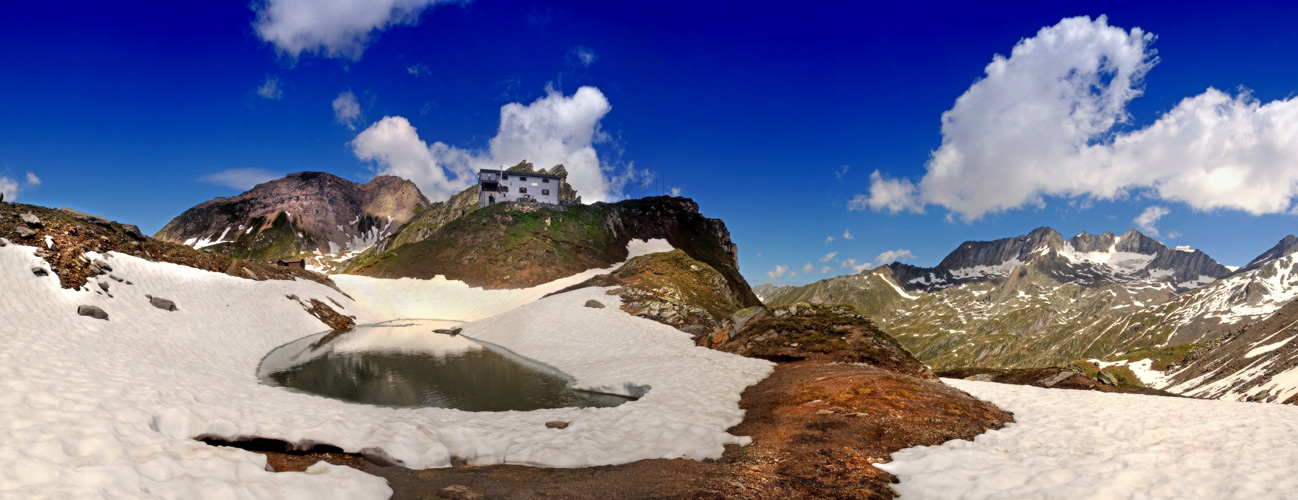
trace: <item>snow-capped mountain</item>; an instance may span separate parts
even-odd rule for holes
[[[1083,233],[1067,240],[1051,228],[1040,227],[1025,235],[991,241],[969,241],[962,244],[933,268],[922,268],[899,263],[889,265],[901,285],[907,289],[931,292],[962,283],[981,281],[1004,276],[1024,266],[1030,266],[1052,277],[1060,283],[1094,287],[1110,283],[1164,283],[1179,291],[1191,290],[1228,274],[1230,270],[1200,251],[1184,247],[1171,248],[1134,230],[1117,236],[1110,232],[1098,235]]]
[[[1049,228],[1039,228],[1026,235],[985,242],[965,242],[932,269],[898,263],[780,291],[765,301],[770,305],[802,301],[817,303],[850,303],[871,317],[920,358],[936,368],[981,367],[1040,367],[1067,363],[1080,358],[1110,358],[1138,348],[1207,341],[1269,315],[1298,296],[1298,238],[1288,237],[1243,268],[1233,272],[1203,253],[1188,247],[1171,248],[1138,232],[1092,235],[1084,233],[1066,240]]]
[[[322,172],[301,172],[261,184],[235,197],[213,199],[187,210],[172,220],[157,233],[156,238],[199,248],[210,247],[215,251],[238,257],[267,260],[304,254],[354,252],[370,247],[394,233],[419,212],[429,207],[430,203],[410,181],[393,176],[379,176],[367,183],[360,184]]]

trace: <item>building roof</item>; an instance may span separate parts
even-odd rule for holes
[[[479,176],[485,173],[493,173],[505,175],[513,175],[521,177],[531,177],[557,179],[562,180],[561,176],[544,173],[512,172],[503,170],[487,169],[481,169],[479,172]]]

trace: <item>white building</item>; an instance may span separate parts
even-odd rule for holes
[[[525,201],[558,204],[560,200],[559,195],[563,180],[560,176],[538,173],[529,173],[482,169],[479,173],[479,208],[496,203],[508,201]]]

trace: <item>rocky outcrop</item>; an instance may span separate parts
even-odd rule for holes
[[[1293,235],[1288,235],[1283,238],[1274,246],[1251,261],[1245,266],[1235,271],[1235,274],[1246,273],[1260,268],[1268,263],[1275,261],[1298,251],[1298,238]]]
[[[236,257],[269,260],[318,251],[324,253],[361,250],[392,234],[431,204],[411,181],[391,176],[379,176],[367,183],[360,184],[323,172],[301,172],[259,185],[235,197],[213,199],[193,207],[172,220],[155,235],[157,239],[197,247],[206,247]]]

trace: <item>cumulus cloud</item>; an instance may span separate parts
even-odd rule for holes
[[[776,265],[772,270],[767,272],[766,274],[769,279],[776,279],[784,276],[788,271],[787,266],[780,265]]]
[[[831,267],[827,265],[826,266],[822,266],[819,271],[822,274],[827,274],[831,271]]]
[[[830,235],[832,236],[827,236],[827,238],[825,240],[825,244],[828,244],[834,241],[835,240],[834,236]]]
[[[580,45],[575,47],[571,50],[571,54],[577,63],[584,67],[588,67],[598,60],[598,56],[592,49]]]
[[[250,189],[259,184],[282,177],[279,173],[257,168],[239,168],[235,169],[229,169],[205,175],[199,178],[200,181],[208,183],[245,191]]]
[[[1144,129],[1124,131],[1118,126],[1129,123],[1128,104],[1142,93],[1144,76],[1155,66],[1154,36],[1137,28],[1127,30],[1109,25],[1106,18],[1069,18],[1017,43],[1008,57],[996,55],[980,78],[942,116],[942,143],[927,162],[925,176],[917,183],[880,174],[871,178],[870,192],[854,198],[851,208],[896,212],[921,210],[926,203],[942,206],[967,220],[1025,206],[1042,206],[1047,196],[1103,200],[1122,199],[1137,190],[1167,201],[1184,202],[1196,210],[1232,209],[1254,214],[1291,212],[1298,189],[1298,136],[1292,133],[1298,120],[1298,97],[1261,103],[1245,90],[1233,95],[1211,88],[1199,95],[1186,98]]]
[[[843,239],[848,240],[853,240],[854,238],[850,231],[850,228],[846,229],[842,235]]]
[[[824,256],[819,259],[818,262],[823,263],[828,262],[832,260],[838,255],[838,251],[828,253]]]
[[[875,263],[881,265],[890,263],[896,261],[901,261],[915,258],[913,253],[906,249],[897,249],[895,250],[890,250],[880,253],[874,260]]]
[[[256,90],[259,97],[270,100],[280,100],[283,96],[283,91],[278,77],[274,75],[267,75],[262,85]]]
[[[1149,206],[1138,216],[1133,221],[1137,228],[1149,235],[1156,237],[1160,236],[1159,231],[1156,226],[1160,218],[1170,213],[1168,209],[1160,206]]]
[[[251,6],[255,12],[254,31],[264,41],[272,44],[282,53],[296,58],[305,53],[315,53],[332,58],[358,60],[374,36],[393,26],[417,24],[420,14],[427,8],[444,0],[255,0]]]
[[[681,188],[677,187],[671,187],[669,190],[671,196],[675,197],[679,197],[680,196],[682,192]]]
[[[356,130],[361,116],[361,110],[356,97],[351,91],[346,91],[338,95],[332,102],[332,107],[337,121],[346,126],[351,130]]]
[[[375,162],[375,173],[400,176],[412,180],[432,200],[443,200],[476,182],[476,173],[478,169],[508,167],[526,160],[543,169],[562,163],[569,173],[568,181],[586,202],[605,201],[616,195],[627,182],[643,179],[648,174],[629,165],[620,174],[600,160],[593,146],[608,139],[599,126],[600,120],[612,109],[605,96],[595,87],[582,87],[571,96],[565,96],[551,89],[546,95],[529,104],[511,103],[501,107],[499,129],[485,150],[463,149],[438,142],[428,145],[405,118],[388,116],[366,128],[351,143],[354,154],[361,160]]]
[[[840,268],[851,268],[853,271],[858,273],[865,270],[869,268],[869,263],[864,263],[858,264],[856,259],[846,259],[840,262]]]
[[[25,176],[25,183],[7,176],[0,175],[0,193],[5,201],[12,201],[16,199],[21,192],[30,189],[40,186],[42,182],[40,178],[32,172],[27,172]]]
[[[0,176],[0,195],[3,195],[3,199],[7,201],[11,201],[15,199],[20,191],[20,187],[17,181],[11,178],[4,176]]]

